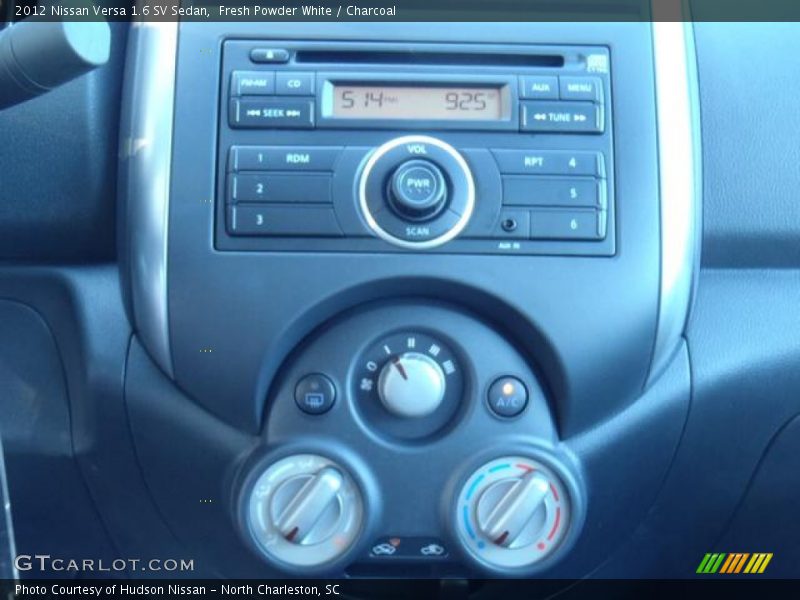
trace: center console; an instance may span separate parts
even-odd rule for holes
[[[294,575],[583,577],[624,543],[652,503],[676,447],[688,402],[689,374],[682,337],[694,274],[696,218],[695,137],[691,29],[679,23],[467,23],[418,26],[399,24],[333,24],[182,23],[141,25],[132,32],[123,160],[124,229],[128,235],[127,303],[137,331],[126,372],[126,396],[135,450],[159,513],[180,544],[214,574],[245,576]]]

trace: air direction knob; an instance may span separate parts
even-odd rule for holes
[[[260,550],[269,557],[295,567],[311,567],[320,566],[335,560],[350,548],[360,533],[364,515],[363,500],[358,486],[343,467],[324,457],[312,454],[299,454],[286,457],[272,464],[258,477],[249,497],[247,519],[250,533]]]

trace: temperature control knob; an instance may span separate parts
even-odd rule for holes
[[[297,567],[314,567],[330,562],[346,552],[358,537],[363,520],[363,501],[357,485],[342,467],[323,457],[311,453],[286,457],[272,464],[257,479],[250,496],[247,517],[250,533],[261,550],[269,557]]]
[[[402,417],[421,417],[432,413],[438,408],[444,397],[446,386],[444,373],[438,363],[428,355],[417,352],[407,352],[393,357],[385,364],[378,379],[378,391],[382,404],[391,412]]]
[[[540,462],[527,457],[509,456],[491,461],[473,473],[464,486],[458,498],[457,530],[460,538],[471,553],[480,561],[494,568],[519,569],[532,566],[549,556],[558,549],[569,528],[571,516],[569,496],[561,479],[554,471]]]

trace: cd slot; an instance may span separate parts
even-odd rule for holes
[[[559,68],[565,65],[564,55],[552,54],[524,54],[472,53],[462,53],[411,51],[334,50],[314,49],[312,50],[297,50],[296,63],[331,64],[390,64],[415,65],[449,65],[542,67]]]

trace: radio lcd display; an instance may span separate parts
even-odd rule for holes
[[[508,95],[502,87],[469,87],[397,86],[334,84],[332,117],[346,119],[397,119],[438,120],[442,119],[498,121],[508,119],[510,114],[510,103]]]

